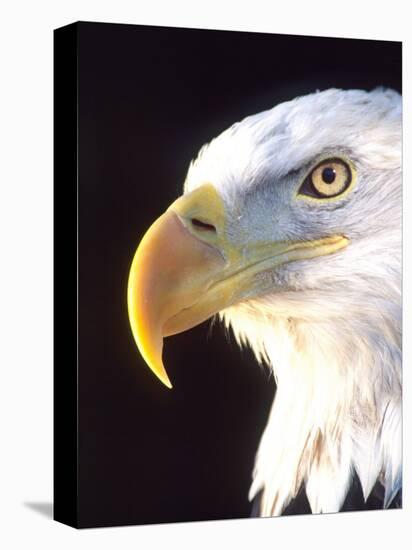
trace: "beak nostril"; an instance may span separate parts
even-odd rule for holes
[[[200,220],[192,217],[191,221],[192,225],[197,229],[203,231],[213,232],[216,233],[216,228],[214,225],[203,222]]]

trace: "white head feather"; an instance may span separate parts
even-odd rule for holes
[[[250,497],[262,490],[261,515],[279,515],[304,483],[312,512],[333,512],[341,509],[354,472],[358,474],[366,499],[378,479],[385,487],[385,506],[389,504],[401,485],[401,98],[395,91],[380,89],[368,92],[356,90],[344,91],[332,89],[295,99],[235,124],[202,149],[190,167],[184,189],[189,191],[206,182],[211,182],[222,195],[229,215],[227,237],[240,245],[248,241],[307,239],[342,233],[350,239],[349,247],[335,254],[291,263],[265,274],[267,291],[220,313],[227,326],[231,326],[240,345],[250,345],[259,361],[269,364],[277,381],[276,397],[258,451]],[[316,159],[323,155],[348,157],[356,168],[357,182],[353,191],[344,199],[325,204],[295,200],[295,193],[305,173]]]

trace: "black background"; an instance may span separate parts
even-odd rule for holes
[[[251,506],[247,499],[255,454],[274,394],[274,384],[247,350],[240,351],[218,323],[212,329],[209,322],[165,341],[164,361],[174,387],[172,391],[161,385],[142,360],[132,338],[127,318],[126,289],[129,268],[136,248],[147,228],[180,194],[188,165],[201,146],[234,122],[299,95],[330,87],[371,89],[379,84],[401,90],[401,47],[400,43],[118,25],[79,23],[79,393],[79,523],[83,526],[113,525],[249,517]]]

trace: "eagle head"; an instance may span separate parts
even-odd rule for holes
[[[360,480],[365,500],[378,482],[385,488],[384,506],[388,506],[401,486],[401,97],[394,91],[380,88],[372,91],[330,89],[295,99],[238,122],[202,148],[188,170],[183,193],[149,229],[137,249],[131,267],[128,286],[128,310],[132,331],[140,352],[151,369],[167,386],[172,387],[162,361],[163,338],[186,330],[216,314],[232,329],[239,344],[250,346],[259,362],[267,365],[276,379],[276,394],[256,458],[250,497],[261,493],[260,515],[279,515],[303,486],[313,512],[332,512],[340,510],[355,472]]]

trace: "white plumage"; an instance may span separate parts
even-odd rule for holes
[[[289,263],[261,274],[266,290],[221,312],[221,317],[233,330],[239,345],[250,345],[259,361],[270,366],[276,379],[277,389],[271,413],[258,450],[250,498],[262,491],[260,515],[279,515],[304,484],[312,512],[336,512],[342,506],[354,473],[359,476],[365,500],[378,480],[384,487],[387,507],[401,486],[401,97],[392,90],[377,89],[372,92],[329,90],[298,98],[235,124],[203,148],[189,169],[184,191],[191,191],[205,182],[212,182],[223,198],[228,216],[228,238],[240,247],[257,240],[274,241],[314,239],[338,233],[350,238],[349,246],[335,254]],[[320,158],[337,156],[349,159],[355,167],[357,180],[353,191],[339,200],[325,201],[296,200],[296,191],[308,170]]]

